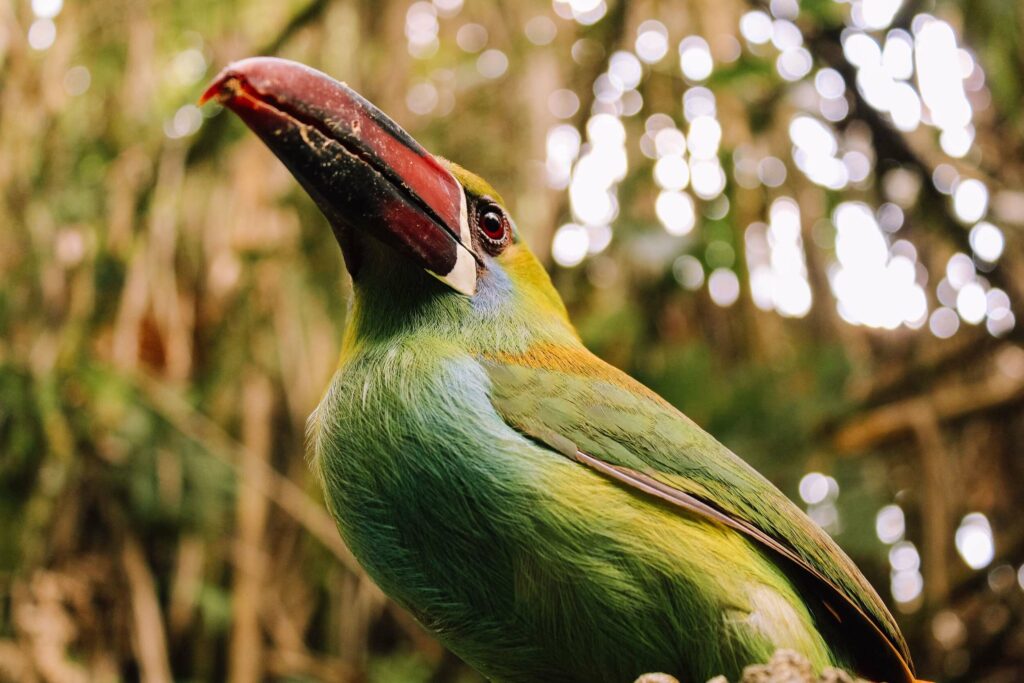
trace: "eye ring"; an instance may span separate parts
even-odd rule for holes
[[[481,205],[476,212],[476,224],[485,244],[491,250],[500,250],[506,245],[510,231],[507,217],[502,209],[496,204],[488,202]]]

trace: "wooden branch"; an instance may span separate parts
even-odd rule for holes
[[[265,578],[264,535],[268,513],[268,500],[261,492],[266,488],[265,478],[271,469],[268,465],[271,439],[270,429],[274,408],[273,389],[268,379],[256,370],[250,370],[241,389],[244,452],[242,456],[240,481],[248,486],[241,487],[236,502],[237,535],[234,548],[234,571],[232,591],[232,626],[229,649],[229,680],[233,683],[255,683],[263,678],[263,640],[259,618]]]
[[[1024,400],[1024,378],[1011,378],[997,371],[986,380],[972,384],[938,388],[925,395],[902,401],[891,403],[850,421],[840,428],[833,438],[834,447],[840,452],[847,453],[862,451],[905,436],[913,431],[921,414],[931,412],[940,423],[1014,404]]]
[[[122,549],[121,561],[127,580],[132,609],[132,642],[140,672],[140,679],[149,683],[172,683],[173,679],[170,667],[163,619],[156,588],[156,582],[138,539],[133,536],[127,536]]]
[[[948,455],[942,435],[941,424],[931,405],[927,404],[910,416],[913,421],[913,430],[918,446],[918,460],[924,484],[921,488],[923,537],[922,550],[925,560],[925,571],[928,579],[925,584],[926,596],[929,605],[940,605],[946,601],[950,584],[948,558],[951,552],[950,544],[953,538],[953,512],[951,504],[955,498],[953,490],[953,474],[950,470],[955,461]]]
[[[171,586],[168,603],[168,627],[172,640],[185,635],[193,620],[202,583],[202,575],[205,559],[205,546],[200,536],[193,534],[185,534],[178,541],[174,568],[172,575]]]
[[[940,345],[929,345],[911,358],[899,358],[873,368],[869,379],[854,383],[851,387],[851,394],[859,412],[906,397],[922,387],[932,385],[952,371],[961,371],[977,363],[987,361],[1007,347],[1006,343],[978,329],[969,329]]]

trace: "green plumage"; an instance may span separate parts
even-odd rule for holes
[[[690,683],[725,674],[734,678],[745,664],[764,661],[778,647],[799,651],[818,669],[837,663],[875,680],[912,683],[909,656],[897,627],[874,591],[838,547],[764,478],[652,392],[585,350],[550,279],[520,238],[498,194],[481,178],[431,156],[391,120],[345,85],[302,65],[273,58],[253,58],[228,66],[207,90],[244,119],[293,172],[327,216],[345,255],[355,292],[338,370],[309,427],[314,466],[345,541],[380,587],[458,654],[491,679],[505,683],[625,683],[646,672],[664,671]]]
[[[907,680],[891,649],[906,653],[899,633],[878,597],[838,547],[767,481],[658,397],[588,353],[581,345],[540,266],[519,243],[490,264],[475,301],[453,294],[422,272],[386,269],[387,250],[367,243],[341,366],[313,421],[314,462],[345,540],[379,585],[470,664],[495,681],[628,681],[645,671],[668,671],[684,681],[702,681],[718,674],[736,675],[745,664],[763,660],[779,646],[799,650],[819,668],[831,664],[887,673],[889,681]],[[699,498],[785,544],[817,577],[747,535],[634,490],[567,457],[571,446],[612,464],[633,468]]]

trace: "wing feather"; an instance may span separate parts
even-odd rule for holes
[[[874,636],[887,645],[893,658],[903,669],[908,681],[914,681],[914,676],[902,654],[897,650],[895,645],[869,616],[827,577],[786,546],[751,524],[733,517],[694,496],[631,469],[612,465],[582,451],[577,451],[575,460],[621,483],[706,519],[738,531],[772,551],[814,580],[824,607],[838,623],[843,623],[845,614],[870,627]]]
[[[817,596],[823,608],[848,630],[860,652],[854,654],[865,670],[901,674],[906,681],[913,681],[913,667],[905,641],[881,599],[841,549],[768,481],[654,393],[586,351],[544,348],[525,355],[481,359],[492,383],[491,400],[504,420],[522,433],[565,456],[647,496],[741,533],[773,554],[805,588]]]

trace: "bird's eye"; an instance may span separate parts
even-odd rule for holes
[[[503,246],[508,234],[508,226],[506,217],[500,208],[492,204],[482,206],[477,213],[477,223],[480,230],[484,237],[496,247]]]
[[[494,209],[488,209],[482,213],[479,219],[479,224],[481,229],[487,237],[493,240],[500,241],[504,236],[505,227],[502,217],[498,211]]]

